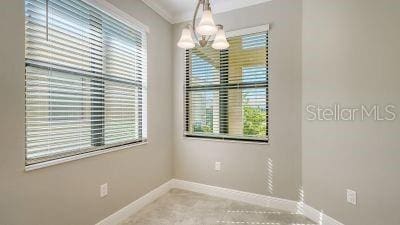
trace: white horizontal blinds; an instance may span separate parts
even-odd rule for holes
[[[144,126],[143,114],[146,113],[145,101],[146,85],[146,77],[142,75],[146,73],[146,63],[144,34],[136,32],[133,30],[123,29],[113,21],[110,25],[104,26],[104,46],[105,56],[104,71],[107,76],[111,76],[115,79],[105,81],[105,103],[106,107],[105,120],[105,144],[113,144],[127,142],[134,140],[144,140],[147,132],[143,132]]]
[[[26,34],[26,49],[25,53],[26,73],[26,159],[27,165],[103,149],[114,146],[142,141],[146,139],[145,117],[146,111],[146,34],[114,19],[101,11],[80,0],[63,1],[59,0],[25,0]]]
[[[212,49],[211,46],[199,47],[186,51],[185,113],[185,135],[225,139],[250,140],[268,142],[268,36],[267,32],[246,35],[233,37],[228,39],[230,45],[229,49],[220,51]]]

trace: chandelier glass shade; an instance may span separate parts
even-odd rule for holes
[[[198,34],[203,35],[213,35],[217,32],[217,28],[215,25],[212,15],[211,10],[205,10],[207,11],[203,11],[203,15],[199,24],[196,30]]]
[[[204,47],[209,43],[211,38],[215,35],[213,43],[212,48],[219,50],[227,49],[229,46],[222,24],[215,25],[212,14],[209,0],[198,0],[197,6],[195,12],[193,19],[192,24],[188,24],[182,31],[181,38],[177,44],[179,48],[190,49],[196,47],[196,41],[199,46]],[[203,12],[202,17],[198,25],[196,25],[196,20],[199,9],[202,4],[203,8]],[[195,38],[195,41],[192,36],[192,34]]]
[[[177,45],[178,45],[178,47],[186,49],[190,49],[195,47],[195,44],[191,34],[191,29],[189,28],[185,28],[182,30],[182,34],[180,39]]]

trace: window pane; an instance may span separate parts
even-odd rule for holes
[[[191,93],[191,100],[192,102],[190,111],[192,116],[191,119],[191,131],[194,133],[219,133],[219,112],[218,91],[197,91]]]
[[[220,80],[219,67],[220,67],[219,52],[215,50],[211,49],[196,49],[192,51],[191,60],[191,71],[192,71],[190,79],[191,83],[189,84],[193,86],[198,85],[202,85],[219,84]]]
[[[137,141],[139,138],[139,132],[138,132],[140,124],[138,112],[139,100],[140,96],[138,88],[133,86],[127,85],[122,85],[118,83],[112,82],[106,82],[105,101],[105,106],[106,110],[105,117],[105,144],[122,143],[122,142]]]
[[[39,68],[27,67],[27,72],[28,78],[26,92],[26,118],[27,128],[26,132],[27,158],[31,159],[51,156],[53,154],[64,154],[77,149],[86,148],[91,146],[91,140],[90,138],[91,130],[90,103],[90,96],[87,91],[88,85],[82,85],[82,78],[63,73],[45,70]]]
[[[233,136],[237,136],[239,137],[243,136],[252,137],[261,137],[261,138],[266,136],[266,125],[267,117],[266,110],[267,112],[266,99],[266,88],[257,89],[259,88],[249,88],[247,89],[233,89],[229,90],[229,134]]]
[[[243,102],[242,100],[243,120],[243,134],[247,136],[253,136],[262,137],[267,134],[267,120],[266,116],[267,116],[266,94],[266,89],[244,89],[242,92],[242,96]]]

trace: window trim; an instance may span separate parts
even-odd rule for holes
[[[106,14],[107,14],[115,19],[119,20],[119,21],[124,23],[132,28],[137,29],[144,32],[148,34],[150,33],[150,31],[149,27],[138,20],[124,11],[121,10],[112,4],[105,0],[80,0],[92,6]]]
[[[191,136],[185,135],[183,132],[182,139],[182,140],[197,141],[204,141],[220,143],[229,143],[244,144],[263,145],[270,145],[270,138],[267,139],[267,141],[260,141],[246,140],[228,139],[216,138],[212,138],[205,136]]]
[[[239,36],[251,34],[263,32],[268,32],[270,29],[270,25],[268,24],[264,24],[266,25],[261,25],[259,26],[246,28],[237,30],[227,31],[226,33],[226,37],[229,38],[237,36]]]
[[[186,132],[188,124],[185,120],[186,120],[187,116],[187,105],[183,103],[183,121],[182,138],[185,140],[193,140],[212,141],[216,142],[239,143],[247,144],[270,145],[270,122],[271,118],[270,109],[270,84],[269,86],[271,73],[269,70],[268,75],[268,79],[267,92],[268,90],[267,99],[267,103],[268,111],[266,125],[267,123],[267,135],[265,139],[261,139],[257,140],[256,138],[250,139],[252,138],[247,139],[242,137],[238,137],[238,138],[221,135],[205,135],[188,133]],[[263,25],[241,29],[228,31],[226,33],[226,37],[228,38],[264,32],[268,32],[268,41],[271,36],[269,32],[270,28],[270,24]],[[186,88],[187,85],[186,82],[190,82],[186,78],[187,71],[189,68],[189,64],[185,60],[184,67],[185,69],[183,70],[184,74],[183,89],[183,98],[186,98],[187,93]],[[268,60],[268,68],[270,65],[270,60]],[[184,51],[184,57],[186,57],[186,51]],[[213,41],[213,37],[212,39],[209,41]]]
[[[24,171],[27,172],[60,164],[86,158],[109,153],[117,151],[141,146],[149,144],[148,129],[148,123],[147,118],[148,106],[147,101],[142,105],[143,109],[142,112],[146,112],[146,114],[142,115],[142,119],[143,127],[146,127],[146,131],[147,135],[145,139],[132,141],[123,143],[116,145],[106,145],[99,147],[93,147],[92,150],[65,157],[61,158],[50,159],[46,161],[35,163],[28,165],[26,157],[27,156],[26,147],[24,147]],[[146,36],[143,43],[146,53],[143,58],[145,67],[143,72],[148,75],[147,71],[148,51],[148,34],[150,34],[150,30],[148,26],[144,24],[132,16],[113,5],[105,0],[80,0],[99,10],[105,14],[115,19],[129,27],[144,33]],[[26,126],[24,129],[24,141],[26,141]],[[149,86],[147,82],[145,91],[148,92]],[[26,68],[26,60],[23,67]]]
[[[47,161],[30,165],[25,165],[25,172],[27,172],[39,169],[48,167],[65,163],[91,157],[109,153],[135,147],[135,148],[143,145],[147,145],[149,143],[147,138],[147,140],[145,141],[140,141],[135,143],[125,144],[119,146],[115,146],[106,148],[100,150],[96,150],[71,156]]]

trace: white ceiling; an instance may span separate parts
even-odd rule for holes
[[[198,0],[141,0],[145,3],[172,24],[186,21],[191,20]],[[236,9],[258,4],[265,2],[272,1],[270,0],[210,0],[212,7],[213,13],[218,13],[230,11]]]

